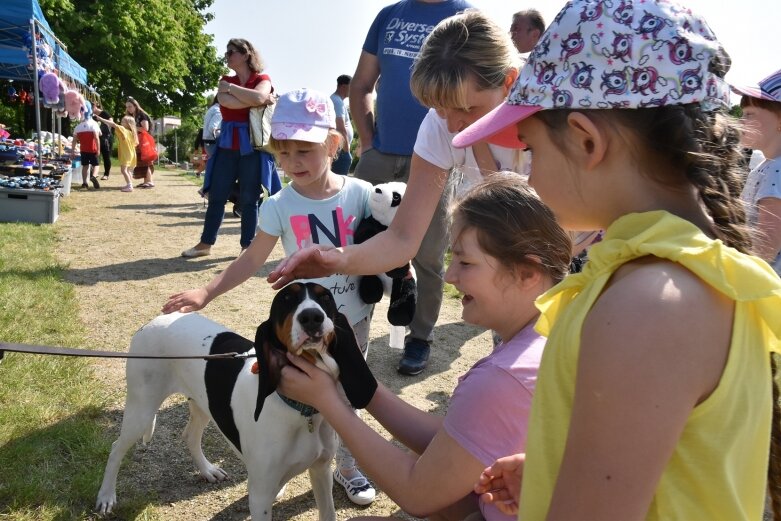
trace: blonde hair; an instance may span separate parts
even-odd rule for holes
[[[134,117],[129,115],[125,115],[121,120],[121,124],[130,130],[133,136],[133,145],[137,146],[139,142],[136,123]]]
[[[256,73],[261,73],[264,69],[264,64],[260,54],[248,40],[240,38],[234,38],[229,41],[226,47],[231,46],[235,47],[241,54],[248,55],[249,59],[247,60],[247,64],[250,70]]]
[[[325,148],[332,160],[338,153],[342,146],[344,139],[341,133],[334,129],[329,129],[326,139],[321,143],[313,143],[315,144],[319,144]],[[305,142],[305,141],[286,139],[281,140],[277,139],[272,136],[269,140],[268,148],[273,155],[277,156],[279,152],[287,150],[288,146],[293,142]]]
[[[473,79],[480,90],[495,89],[503,86],[509,72],[520,67],[521,59],[508,34],[481,11],[470,9],[441,21],[433,30],[425,41],[414,64],[410,84],[413,95],[426,107],[467,109],[466,88],[469,81]]]

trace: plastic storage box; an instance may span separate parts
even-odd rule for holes
[[[59,215],[59,200],[61,193],[59,189],[50,191],[15,189],[0,188],[0,222],[28,222],[46,224],[54,223]]]

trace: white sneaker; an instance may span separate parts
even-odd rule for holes
[[[365,476],[363,476],[356,468],[357,476],[349,480],[343,476],[338,467],[334,471],[334,480],[344,487],[348,497],[352,502],[358,505],[368,505],[374,501],[376,493],[375,489]]]

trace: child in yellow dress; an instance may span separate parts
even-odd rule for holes
[[[120,166],[120,171],[125,181],[125,186],[120,190],[123,192],[132,192],[132,170],[136,165],[136,147],[138,144],[138,139],[135,121],[132,116],[126,116],[122,118],[121,125],[109,120],[104,119],[98,116],[94,116],[97,120],[110,126],[115,129],[115,134],[118,138],[118,154]]]

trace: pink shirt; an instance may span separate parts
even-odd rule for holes
[[[444,429],[455,441],[486,466],[493,464],[496,459],[525,451],[528,421],[537,373],[546,339],[535,332],[532,323],[523,329],[510,340],[497,346],[491,354],[477,362],[468,372],[461,377],[451,399],[444,421]],[[512,521],[516,516],[506,516],[493,506],[480,502],[480,508],[486,521]]]

